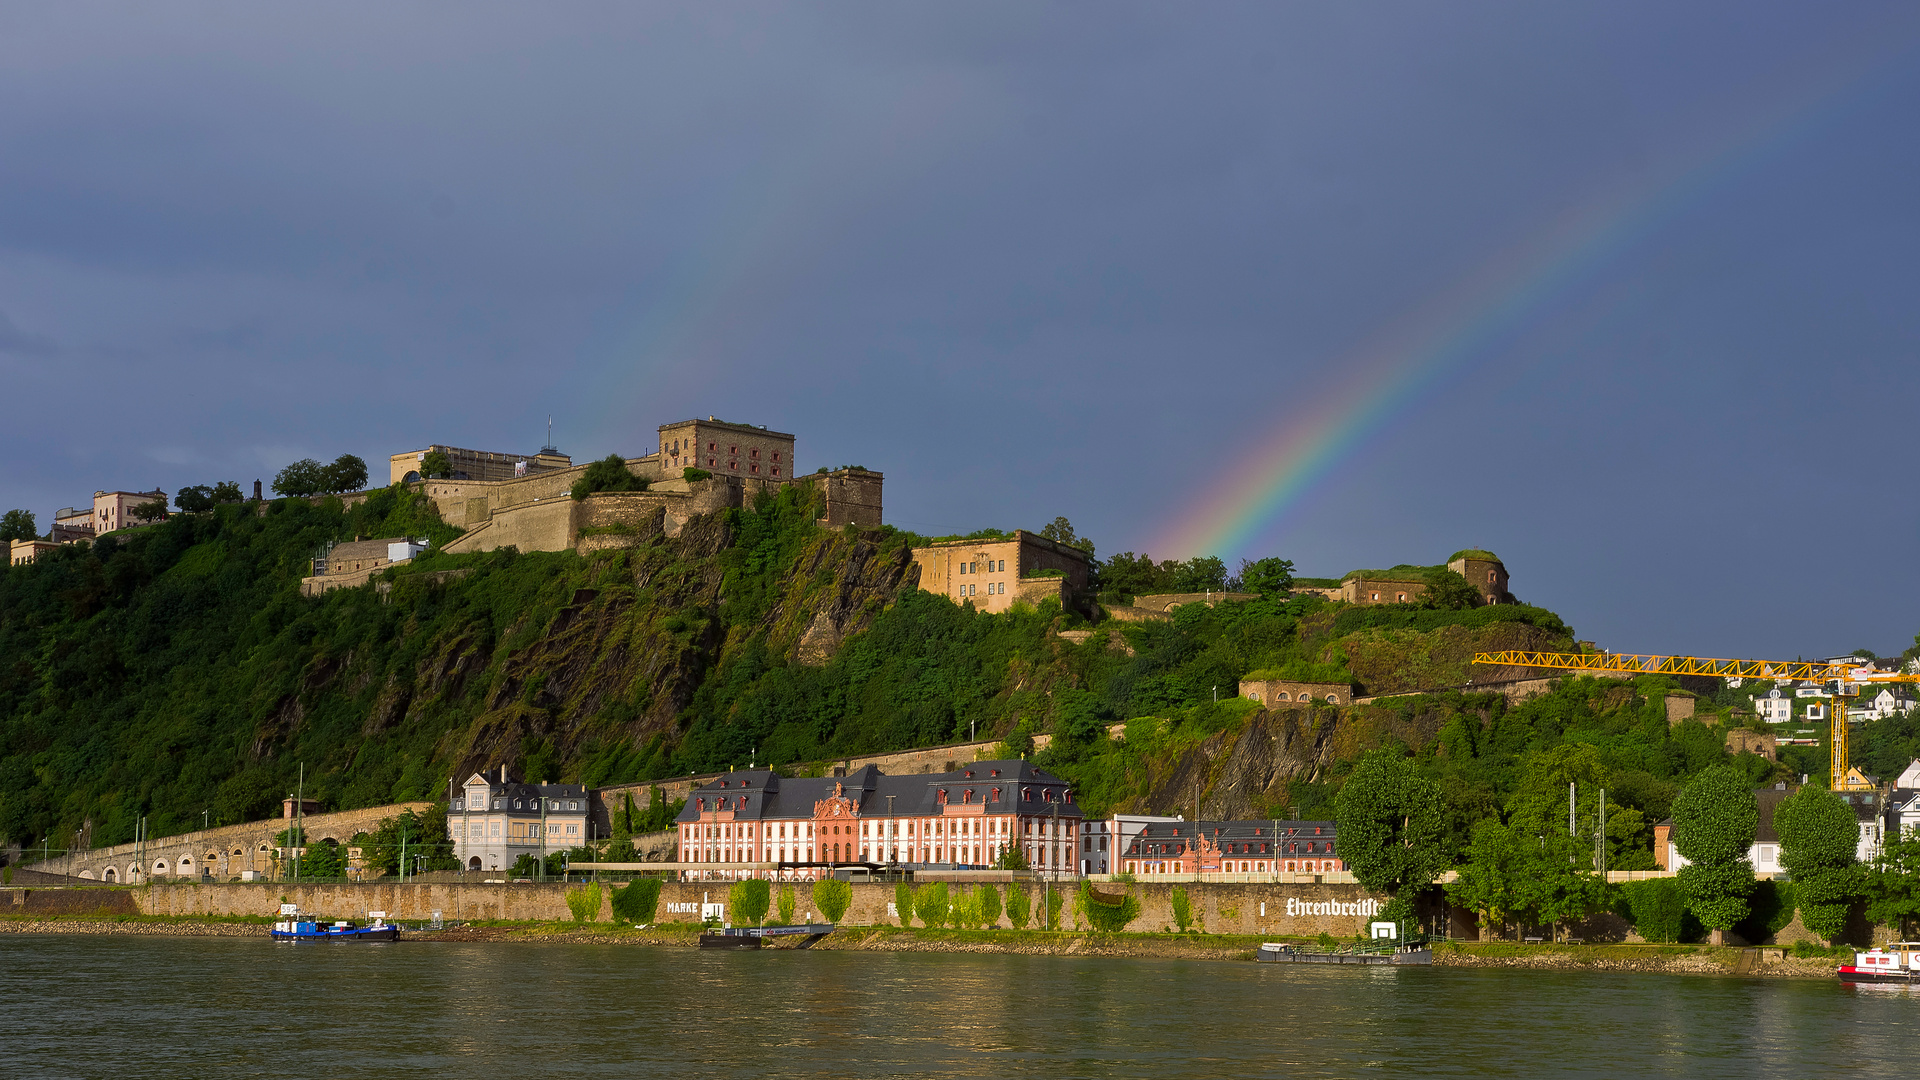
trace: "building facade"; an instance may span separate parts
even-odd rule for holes
[[[868,765],[840,778],[786,778],[765,769],[729,772],[692,791],[677,822],[680,863],[716,863],[714,870],[692,874],[724,880],[748,877],[807,880],[839,866],[896,866],[912,869],[988,868],[1010,848],[1018,848],[1036,872],[1072,873],[1082,816],[1068,783],[1021,760],[977,762],[947,773],[889,776]],[[741,869],[741,863],[772,863],[772,868]]]
[[[1352,703],[1352,685],[1347,683],[1305,682],[1252,677],[1241,680],[1238,685],[1240,696],[1256,701],[1268,708],[1291,703],[1318,703],[1345,705]]]
[[[422,479],[421,466],[428,454],[438,452],[448,457],[451,467],[451,479],[487,481],[509,480],[543,472],[569,468],[572,464],[570,457],[549,446],[532,455],[474,450],[431,443],[424,449],[390,455],[390,483],[412,483]]]
[[[66,507],[55,512],[53,524],[47,538],[54,543],[69,543],[92,539],[95,534],[93,507],[83,508]]]
[[[662,425],[658,430],[658,472],[663,477],[678,477],[688,466],[717,474],[780,481],[794,478],[794,435],[751,425],[722,422],[710,417],[705,420],[688,420]]]
[[[1142,877],[1221,873],[1331,873],[1346,869],[1336,850],[1335,824],[1329,821],[1187,821],[1160,819],[1147,824],[1129,837],[1120,861],[1120,871]]]
[[[134,507],[158,501],[164,506],[168,500],[167,493],[158,489],[148,492],[98,491],[94,493],[91,522],[96,535],[146,524],[131,513]]]
[[[10,544],[10,564],[18,566],[34,562],[40,555],[58,549],[59,544],[51,541],[32,539],[28,540],[13,540]]]
[[[1008,537],[947,541],[914,548],[911,554],[920,571],[919,587],[990,613],[1004,612],[1017,602],[1038,603],[1047,598],[1059,599],[1063,606],[1084,610],[1090,607],[1088,557],[1082,550],[1018,529]]]
[[[455,793],[449,805],[448,823],[455,854],[467,871],[508,871],[523,854],[541,858],[585,844],[593,838],[588,834],[589,798],[585,786],[569,784],[534,784],[509,781],[503,767],[490,774],[475,773]]]

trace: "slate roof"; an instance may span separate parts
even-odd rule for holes
[[[1228,850],[1230,844],[1271,842],[1276,836],[1282,844],[1293,842],[1331,845],[1336,835],[1335,822],[1327,821],[1253,819],[1249,820],[1202,820],[1196,823],[1180,822],[1154,822],[1133,837],[1124,855],[1140,857],[1163,855],[1171,857],[1185,851],[1194,834],[1194,825],[1212,843],[1220,847],[1223,854],[1236,855],[1241,853]],[[1167,852],[1147,851],[1148,846],[1157,847],[1163,844],[1168,846]],[[1331,853],[1330,847],[1313,854]],[[1261,854],[1256,850],[1245,854]],[[1304,850],[1293,854],[1307,854]]]

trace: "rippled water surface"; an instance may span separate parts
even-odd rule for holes
[[[805,952],[717,953],[683,949],[536,944],[277,945],[264,939],[5,935],[0,935],[0,1076],[608,1076],[1030,1077],[1661,1076],[1806,1077],[1913,1074],[1920,994],[1847,990],[1835,982],[1432,969],[1364,969],[1234,963],[975,955]]]

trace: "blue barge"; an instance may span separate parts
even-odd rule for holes
[[[281,913],[284,918],[274,923],[269,936],[275,941],[331,941],[356,942],[397,941],[400,927],[386,922],[385,912],[370,912],[368,925],[357,925],[349,919],[326,922],[302,916],[293,905],[283,905]]]

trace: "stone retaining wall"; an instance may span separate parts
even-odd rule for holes
[[[26,897],[16,909],[22,914],[54,913],[61,902],[102,909],[127,897],[140,914],[175,916],[273,916],[283,902],[297,903],[304,912],[331,918],[359,917],[375,909],[399,920],[426,920],[436,912],[450,920],[571,921],[565,893],[584,887],[578,884],[376,883],[297,885],[286,883],[161,884],[135,889],[12,890]],[[1344,939],[1365,931],[1373,911],[1386,902],[1353,884],[1193,883],[1181,885],[1103,883],[1095,887],[1104,893],[1130,892],[1141,900],[1142,914],[1129,928],[1140,932],[1174,928],[1172,890],[1181,887],[1189,896],[1194,926],[1212,933],[1312,936],[1325,932]],[[698,923],[703,903],[727,903],[728,882],[665,882],[656,922]],[[847,925],[899,924],[889,908],[896,896],[892,883],[855,883],[852,904],[840,922]],[[797,917],[820,916],[808,883],[794,883]],[[1073,898],[1079,885],[1071,879],[1058,886],[1067,896],[1062,909],[1062,928],[1074,929]],[[599,921],[611,921],[611,884],[603,884]],[[1036,926],[1045,885],[1028,882]],[[951,893],[970,891],[980,886],[949,886]],[[997,925],[1012,926],[1004,913]]]

